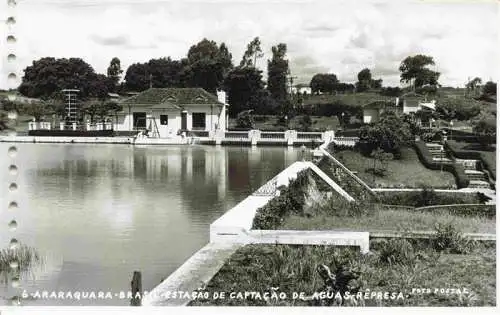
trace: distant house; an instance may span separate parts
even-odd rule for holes
[[[192,130],[203,131],[213,131],[217,129],[225,130],[227,123],[227,106],[225,98],[225,92],[218,92],[217,96],[209,93],[201,88],[151,88],[136,95],[130,97],[120,102],[122,106],[122,112],[118,113],[117,123],[115,127],[116,131],[129,131],[148,130],[151,136],[155,137],[166,138],[177,135],[179,132]]]
[[[401,109],[398,105],[398,98],[394,102],[388,101],[374,101],[367,104],[363,106],[363,123],[367,124],[371,123],[375,123],[379,121],[382,113],[387,110],[401,111]]]
[[[310,86],[306,84],[298,84],[293,87],[292,88],[292,92],[295,94],[308,94],[308,95],[312,94],[312,91]]]
[[[429,102],[422,100],[422,96],[410,95],[405,95],[402,97],[403,101],[403,113],[406,114],[415,113],[418,111],[422,110],[424,107],[431,110],[436,110],[436,102],[437,101],[433,100]]]

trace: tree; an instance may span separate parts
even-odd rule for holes
[[[388,161],[392,159],[393,157],[392,153],[387,153],[382,150],[383,149],[377,148],[369,155],[372,157],[373,161],[373,167],[368,169],[367,171],[372,173],[375,176],[383,176],[386,174],[388,165]],[[379,167],[377,167],[377,166],[377,161],[379,165]]]
[[[386,88],[382,88],[382,89],[380,92],[381,95],[388,96],[398,97],[402,95],[402,91],[401,88],[397,87],[384,87]]]
[[[121,62],[119,58],[115,57],[111,60],[109,67],[107,69],[107,76],[114,84],[115,89],[118,85],[120,80],[121,74],[124,72],[121,68]]]
[[[382,84],[383,80],[381,79],[375,79],[377,80],[372,80],[371,83],[371,88],[376,89],[380,89],[382,88]]]
[[[339,82],[335,84],[335,91],[336,91],[340,93],[353,93],[355,90],[355,86],[354,84]]]
[[[307,132],[311,131],[312,121],[310,116],[309,115],[305,115],[300,119],[299,123],[301,127],[302,131]]]
[[[476,95],[482,82],[481,78],[477,77],[475,77],[475,78],[471,80],[466,84],[466,88],[468,93],[471,92]]]
[[[371,72],[368,68],[364,68],[358,73],[357,78],[358,76],[358,81],[356,84],[356,91],[361,92],[368,90],[371,86],[372,78]]]
[[[441,73],[430,70],[426,67],[431,66],[435,64],[433,57],[419,54],[418,55],[406,57],[401,63],[399,69],[401,73],[400,77],[402,82],[409,83],[411,84],[413,81],[413,87],[417,88],[421,87],[426,84],[434,85],[438,85],[438,80]]]
[[[441,98],[436,105],[436,110],[440,115],[444,119],[449,121],[453,119],[462,120],[468,120],[480,113],[481,103],[476,101],[472,99],[456,98]]]
[[[96,121],[105,122],[106,118],[112,114],[116,115],[116,113],[122,110],[122,106],[112,101],[94,101],[96,100],[85,103],[83,107],[84,113],[90,116],[90,122],[95,123]],[[98,120],[95,119],[98,118]]]
[[[358,82],[356,82],[356,91],[361,92],[368,90],[372,88],[374,89],[378,89],[382,88],[382,79],[373,80],[371,72],[369,68],[364,68],[359,72],[357,76],[358,78]]]
[[[244,54],[240,63],[240,67],[256,67],[256,65],[257,59],[263,57],[262,49],[261,48],[261,43],[259,37],[255,37],[247,46],[247,48]]]
[[[315,74],[311,80],[310,85],[312,93],[332,93],[336,90],[338,82],[337,76],[334,74]]]
[[[222,86],[225,77],[232,68],[232,57],[226,45],[223,42],[219,47],[215,41],[211,41],[206,38],[191,47],[188,52],[184,74],[185,86],[192,87],[199,87],[203,88],[209,92],[214,93]]]
[[[110,85],[109,80],[106,76],[97,74],[91,66],[80,58],[62,58],[58,59],[51,57],[46,57],[35,61],[25,69],[21,84],[19,88],[19,92],[24,95],[29,97],[46,99],[50,98],[56,93],[63,89],[73,89],[75,88],[80,90],[79,96],[82,98],[91,97],[98,97],[109,92]]]
[[[382,149],[385,152],[394,154],[394,158],[401,158],[400,152],[401,146],[407,144],[413,137],[409,123],[396,113],[391,111],[388,111],[383,113],[380,120],[375,124],[363,126],[360,130],[360,137],[361,149],[364,154],[369,155],[378,148]]]
[[[486,82],[483,88],[483,94],[491,96],[496,96],[497,94],[497,83],[495,82],[489,81],[487,82]]]
[[[224,88],[228,94],[228,100],[231,105],[229,108],[229,115],[234,118],[239,112],[250,109],[257,110],[259,107],[260,100],[256,96],[264,91],[264,83],[262,79],[262,71],[252,67],[237,67],[228,74],[224,82]]]
[[[478,141],[482,146],[487,147],[493,143],[496,137],[496,117],[492,113],[485,111],[481,111],[481,113],[472,120],[473,127],[473,131],[478,135]]]
[[[54,107],[49,104],[45,102],[36,102],[38,103],[25,104],[23,107],[23,113],[27,115],[32,116],[36,122],[38,122],[43,121],[45,116],[55,113]]]
[[[272,59],[268,60],[268,81],[267,88],[272,96],[278,103],[282,104],[287,98],[287,76],[289,73],[289,67],[288,60],[285,59],[287,48],[286,44],[281,43],[276,46],[272,46]]]
[[[175,87],[182,87],[184,83],[183,80],[183,73],[186,62],[173,60],[169,57],[166,58],[152,59],[145,63],[135,63],[128,67],[125,77],[125,89],[129,91],[143,91],[149,88],[150,86],[158,88]]]
[[[126,72],[125,79],[124,77],[125,82],[124,86],[127,91],[131,91],[140,92],[145,90],[149,88],[150,82],[149,64],[145,63],[134,63],[129,66]]]
[[[183,65],[181,61],[173,60],[169,57],[166,58],[152,59],[147,63],[148,71],[150,76],[152,87],[162,88],[175,87],[181,87],[183,83],[182,82],[181,73],[182,75]]]

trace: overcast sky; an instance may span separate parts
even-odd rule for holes
[[[185,56],[190,46],[205,38],[226,43],[232,54],[234,63],[239,64],[247,43],[259,35],[266,55],[257,64],[265,70],[266,59],[271,57],[270,47],[280,42],[287,43],[291,72],[302,83],[308,83],[315,73],[336,73],[340,80],[354,82],[359,71],[368,66],[375,78],[383,78],[383,85],[399,85],[399,64],[406,56],[421,53],[433,56],[436,62],[435,70],[442,72],[440,82],[444,85],[463,86],[468,77],[480,76],[484,80],[498,80],[498,5],[493,1],[462,1],[452,3],[448,1],[376,1],[278,1],[224,1],[206,0],[201,1],[97,0],[18,0],[16,9],[7,7],[6,1],[2,0],[0,6],[2,24],[0,88],[7,88],[7,74],[14,65],[7,63],[7,55],[11,50],[16,52],[18,73],[22,76],[22,70],[36,59],[47,56],[62,57],[80,57],[92,65],[97,72],[104,73],[112,57],[120,57],[124,71],[132,62],[145,62],[152,58],[167,56],[177,59]],[[19,40],[15,45],[6,44],[6,36],[13,32]],[[8,27],[4,21],[9,14],[16,16],[16,25]]]

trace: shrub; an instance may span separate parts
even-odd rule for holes
[[[435,162],[431,154],[428,150],[425,142],[419,141],[415,141],[414,145],[418,156],[420,161],[426,167],[433,170],[440,170],[441,168],[446,171],[451,172],[455,177],[458,188],[464,188],[468,186],[469,180],[465,173],[464,169],[461,165],[457,164],[443,164]]]
[[[413,209],[416,211],[428,211],[434,213],[438,213],[442,212],[451,214],[451,215],[468,217],[472,216],[481,217],[485,217],[490,219],[494,219],[496,215],[496,205],[472,204],[466,204],[462,205],[456,204],[450,205],[444,205],[430,206],[419,208]]]
[[[433,246],[435,250],[439,251],[443,251],[455,254],[465,254],[469,253],[472,249],[475,242],[466,238],[459,232],[456,229],[451,223],[442,224],[438,223],[436,226],[436,234],[433,240]]]
[[[393,265],[396,264],[400,264],[407,265],[411,264],[415,261],[416,257],[414,249],[412,245],[408,240],[404,239],[391,239],[387,241],[383,240],[380,245],[381,245],[379,251],[379,262],[383,264]]]
[[[310,116],[309,115],[305,115],[300,119],[299,123],[301,130],[306,132],[311,131],[312,121]]]
[[[238,128],[245,129],[253,129],[254,127],[254,121],[250,111],[242,111],[244,112],[240,112],[237,117],[237,123],[236,127]]]
[[[371,208],[369,203],[363,200],[359,201],[349,201],[337,193],[333,193],[331,197],[327,199],[324,203],[316,205],[313,211],[315,213],[320,213],[340,217],[357,217],[369,215],[372,213]]]
[[[460,204],[474,204],[481,203],[481,200],[477,194],[471,193],[457,193],[437,192],[426,187],[424,191],[380,192],[377,193],[381,203],[393,205],[400,205],[416,207],[435,205]],[[424,200],[429,197],[428,201]]]
[[[28,272],[36,265],[42,262],[42,258],[39,254],[37,250],[24,244],[19,244],[16,248],[12,248],[2,249],[0,252],[0,275],[5,276],[0,278],[10,279],[10,274],[13,270],[10,265],[13,261],[18,263],[17,271],[13,271],[19,273]]]
[[[297,174],[297,178],[290,182],[289,186],[284,188],[280,189],[280,195],[272,199],[264,206],[258,209],[252,225],[252,229],[274,229],[281,225],[286,216],[293,214],[304,215],[303,207],[305,203],[307,191],[311,180],[308,171],[302,171]]]

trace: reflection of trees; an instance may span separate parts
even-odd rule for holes
[[[240,151],[233,150],[229,150],[229,153],[227,157],[227,173],[229,186],[229,190],[245,191],[249,191],[250,187],[250,173],[249,164],[248,149],[244,149]]]

